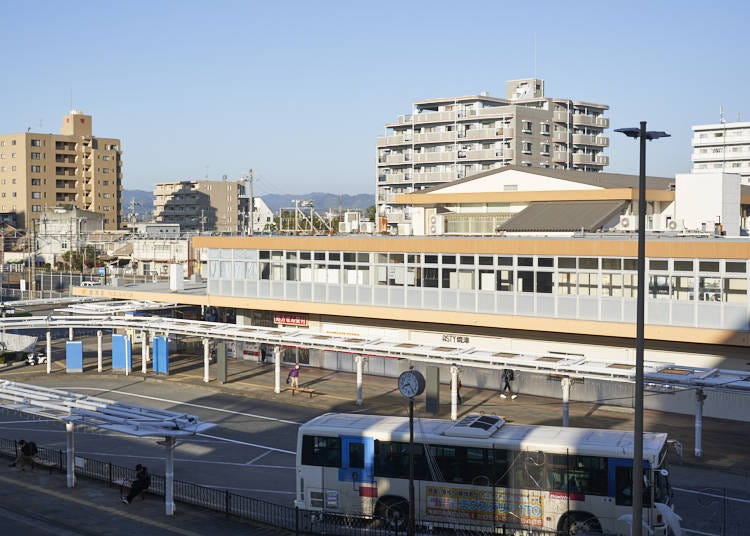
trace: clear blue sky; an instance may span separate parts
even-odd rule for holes
[[[72,2],[4,0],[0,42],[5,78],[0,85],[0,132],[59,132],[62,117],[72,106],[94,115],[94,135],[121,138],[124,150],[124,188],[152,190],[156,181],[223,176],[234,178],[254,167],[257,193],[374,193],[376,137],[384,133],[384,124],[410,112],[413,100],[488,92],[503,97],[506,80],[534,76],[544,78],[547,96],[609,104],[612,129],[648,120],[650,129],[668,131],[674,137],[649,144],[648,174],[666,176],[690,170],[690,125],[718,122],[721,105],[728,120],[750,120],[748,27],[750,10],[743,1],[629,1],[523,2],[497,1],[473,3],[433,1],[326,2],[306,1],[182,1]],[[611,172],[638,173],[637,143],[609,130]]]

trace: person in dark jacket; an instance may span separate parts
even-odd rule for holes
[[[503,388],[500,395],[503,398],[507,398],[506,391],[510,394],[511,399],[515,399],[518,395],[514,393],[511,385],[514,380],[514,373],[512,369],[503,369],[502,375],[503,381]]]
[[[136,469],[136,479],[132,482],[130,491],[127,497],[121,497],[122,502],[130,504],[134,498],[145,491],[150,487],[151,479],[146,467],[140,464],[137,464]]]

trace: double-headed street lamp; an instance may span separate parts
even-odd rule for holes
[[[631,536],[642,536],[643,483],[643,432],[644,378],[644,332],[645,310],[645,237],[646,203],[646,141],[671,136],[664,131],[646,131],[646,121],[640,121],[640,127],[614,129],[630,137],[640,139],[640,159],[638,197],[638,250],[637,271],[638,275],[637,292],[636,347],[635,407],[634,426],[633,480],[632,485],[632,517]]]

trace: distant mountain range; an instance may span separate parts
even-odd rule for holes
[[[271,210],[276,213],[282,208],[294,208],[295,200],[302,201],[311,201],[315,209],[320,213],[328,210],[349,209],[365,209],[375,204],[375,196],[371,194],[343,195],[315,192],[297,195],[289,194],[268,194],[261,197]],[[128,219],[133,207],[138,220],[149,219],[154,209],[154,196],[152,191],[132,189],[134,190],[123,190],[123,211],[126,219]]]

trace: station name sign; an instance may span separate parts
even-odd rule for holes
[[[287,313],[274,313],[274,320],[273,320],[275,324],[280,324],[306,327],[308,324],[308,319],[306,315]]]
[[[446,343],[469,344],[470,340],[468,336],[457,335],[447,334],[442,334],[442,342]]]

